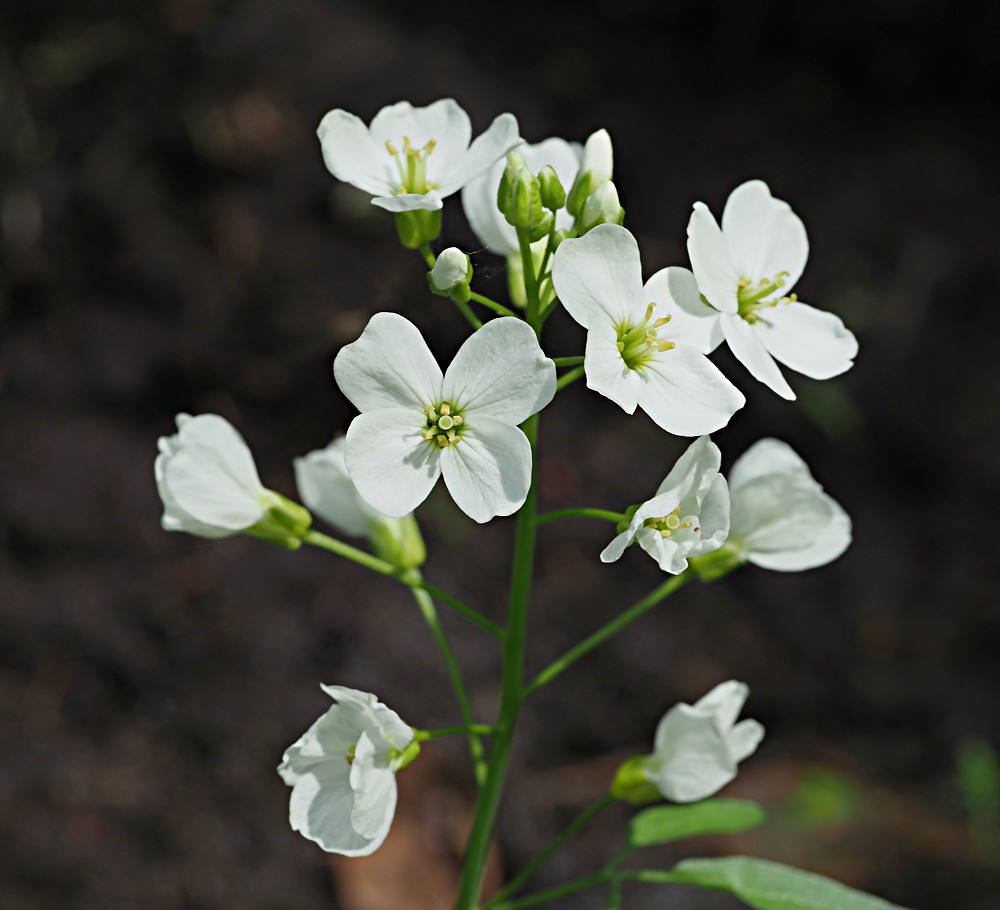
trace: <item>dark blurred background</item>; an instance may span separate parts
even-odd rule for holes
[[[766,802],[773,820],[754,837],[700,845],[700,852],[744,850],[827,873],[913,908],[979,910],[1000,904],[1000,713],[998,709],[1000,429],[996,8],[959,2],[714,3],[617,0],[593,5],[184,0],[20,2],[0,8],[0,800],[0,902],[6,908],[379,909],[392,867],[337,865],[287,827],[287,790],[273,772],[282,752],[328,705],[319,681],[373,690],[412,724],[435,727],[458,719],[437,657],[405,590],[320,552],[283,553],[246,538],[214,543],[162,532],[152,470],[156,442],[180,411],[222,413],[246,435],[266,485],[294,494],[290,459],[325,444],[354,414],[332,383],[331,358],[381,308],[416,321],[443,360],[455,352],[466,327],[447,302],[426,293],[422,261],[398,246],[390,218],[326,173],[313,131],[327,109],[342,106],[368,121],[383,104],[456,96],[481,132],[498,112],[514,111],[529,142],[555,135],[579,141],[603,125],[615,140],[616,180],[648,273],[686,260],[685,227],[694,200],[720,208],[738,182],[761,176],[804,217],[813,247],[799,296],[842,316],[862,342],[856,368],[825,384],[790,374],[800,402],[780,401],[721,351],[717,360],[749,400],[718,440],[728,464],[760,435],[787,439],[855,520],[854,546],[832,566],[789,576],[748,568],[723,583],[686,589],[548,688],[527,709],[499,834],[503,867],[513,872],[605,786],[617,760],[648,747],[660,713],[730,677],[750,683],[748,715],[764,721],[769,735],[728,792]],[[545,509],[581,504],[620,509],[652,492],[685,444],[576,384],[544,416],[539,464]],[[537,669],[662,580],[654,564],[636,551],[611,568],[596,560],[609,528],[569,522],[543,530],[528,669]],[[438,489],[422,511],[432,580],[502,619],[512,521],[475,528]],[[469,787],[461,743],[437,745],[399,779],[405,798],[463,811]],[[498,657],[488,637],[447,615],[480,715],[490,719],[498,696]],[[616,850],[627,812],[614,812],[538,878],[550,885],[590,869]],[[730,908],[735,901],[699,892],[647,890],[627,894],[629,907]],[[579,354],[583,332],[560,314],[545,338],[552,355]],[[443,244],[478,249],[455,196],[445,207]],[[479,289],[503,297],[502,261],[477,255]],[[447,862],[446,836],[416,843]],[[597,892],[566,901],[565,907],[603,907]],[[413,889],[409,906],[446,906]]]

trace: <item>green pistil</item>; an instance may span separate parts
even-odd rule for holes
[[[432,187],[427,181],[426,170],[427,158],[434,150],[436,146],[436,140],[431,140],[420,148],[412,146],[408,137],[404,137],[402,153],[387,140],[385,144],[388,151],[395,161],[400,178],[401,185],[397,191],[397,195],[410,194],[426,194]]]
[[[795,302],[797,298],[796,294],[769,300],[765,299],[781,290],[785,285],[784,279],[789,273],[783,270],[772,279],[763,278],[755,285],[748,279],[744,278],[740,280],[737,293],[738,313],[743,319],[752,324],[759,318],[759,311],[764,307],[774,307],[780,304]]]
[[[353,743],[349,745],[345,758],[348,764],[351,765],[353,764],[355,758],[356,748],[357,743]]]
[[[654,359],[655,353],[668,351],[674,348],[675,343],[658,339],[657,330],[668,323],[671,317],[669,315],[655,320],[652,319],[655,303],[650,303],[646,310],[644,320],[638,324],[622,323],[615,326],[617,338],[617,347],[626,366],[634,370],[640,370]]]
[[[649,518],[644,521],[643,526],[658,531],[661,537],[666,538],[670,537],[674,532],[688,528],[692,526],[692,521],[680,521],[680,506],[668,515],[657,518]],[[700,528],[695,528],[696,531],[700,531]]]
[[[420,435],[429,442],[433,442],[442,449],[461,441],[461,430],[464,424],[464,419],[450,402],[442,402],[436,405],[427,406],[424,410],[427,419],[426,426]]]

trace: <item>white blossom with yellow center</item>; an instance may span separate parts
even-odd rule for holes
[[[742,184],[731,193],[724,208],[721,228],[707,207],[698,201],[688,224],[688,249],[695,278],[714,322],[710,352],[724,337],[735,355],[755,377],[785,399],[796,397],[775,361],[814,379],[827,379],[849,370],[859,348],[855,337],[836,316],[800,302],[792,289],[803,271],[809,251],[805,227],[786,202],[772,197],[766,183],[757,179]]]
[[[548,404],[555,392],[555,365],[543,353],[532,329],[516,317],[493,319],[467,339],[444,374],[417,328],[404,317],[389,312],[374,315],[359,339],[341,349],[334,363],[336,383],[362,414],[354,419],[346,435],[345,459],[350,476],[363,500],[386,516],[399,517],[411,512],[425,499],[441,474],[458,507],[478,523],[518,511],[528,494],[531,474],[531,446],[518,425]]]
[[[510,114],[500,114],[485,132],[471,142],[471,124],[465,111],[452,99],[442,99],[426,107],[416,108],[404,101],[382,108],[367,127],[357,116],[338,108],[327,113],[319,124],[318,133],[326,166],[335,177],[373,195],[372,204],[392,212],[441,209],[444,199],[481,174],[521,142],[516,119]]]

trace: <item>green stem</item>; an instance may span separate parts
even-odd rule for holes
[[[482,328],[482,323],[476,316],[468,305],[467,303],[454,300],[456,306],[472,327],[474,331]]]
[[[557,380],[556,387],[557,391],[562,389],[569,385],[576,380],[584,375],[585,371],[585,367],[581,365],[571,370],[563,375]]]
[[[520,889],[548,859],[552,855],[602,811],[616,800],[608,793],[582,813],[513,879],[485,907],[490,907],[495,904],[500,903]]]
[[[558,297],[554,297],[546,306],[540,315],[540,323],[544,324],[547,320],[557,308],[560,302]]]
[[[617,617],[595,632],[539,673],[525,689],[522,695],[526,697],[551,681],[588,653],[651,609],[676,590],[681,587],[694,576],[693,570],[689,569],[681,574],[673,577]]]
[[[415,739],[420,742],[443,737],[462,734],[483,735],[492,735],[496,728],[488,725],[471,723],[427,730],[420,730],[415,733]]]
[[[508,767],[516,723],[521,704],[527,611],[532,586],[536,528],[535,442],[539,417],[536,413],[521,425],[532,449],[532,477],[526,500],[518,513],[507,628],[504,637],[500,708],[491,750],[488,773],[480,793],[464,859],[462,880],[456,904],[457,910],[468,910],[478,903],[483,871],[490,844]]]
[[[569,357],[561,357],[551,358],[557,367],[574,366],[579,365],[584,363],[585,357],[583,356],[573,356]]]
[[[538,516],[536,520],[536,525],[542,525],[554,521],[569,518],[592,518],[611,522],[617,524],[625,518],[624,514],[602,509],[590,508],[572,508],[548,512]]]
[[[429,268],[433,268],[436,263],[436,257],[430,247],[429,243],[424,243],[419,246],[418,250],[423,256]]]
[[[380,574],[394,578],[412,589],[424,591],[498,639],[503,639],[504,633],[498,626],[474,609],[453,596],[422,580],[419,576],[415,578],[390,563],[359,549],[314,530],[308,530],[302,539],[303,543],[309,544],[348,559]]]
[[[613,880],[614,875],[603,871],[527,897],[497,905],[495,910],[519,910],[557,900],[563,897]]]
[[[522,261],[527,305],[526,310],[526,318],[529,324],[537,330],[539,325],[538,312],[539,307],[538,288],[538,280],[534,268],[534,262],[529,239],[529,230],[518,228],[517,233]]]
[[[486,771],[485,753],[482,742],[478,735],[483,729],[477,729],[471,705],[461,672],[447,636],[440,622],[431,595],[421,588],[412,588],[412,594],[429,629],[442,657],[465,725],[457,728],[443,728],[447,732],[439,731],[428,731],[428,738],[453,732],[466,732],[468,739],[468,746],[473,765],[474,775],[477,785],[481,787],[485,779]],[[420,580],[419,570],[414,570],[411,574],[416,580]]]
[[[470,299],[478,303],[491,309],[499,315],[520,318],[519,315],[510,309],[483,295],[476,292],[471,292]]]

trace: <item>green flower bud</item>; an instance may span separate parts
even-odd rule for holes
[[[374,554],[402,570],[418,569],[426,560],[426,550],[419,527],[414,516],[410,514],[401,518],[382,517],[372,522],[369,531],[369,538]]]
[[[554,219],[554,213],[547,212],[540,223],[532,229],[529,234],[529,241],[533,243],[546,237],[551,230]]]
[[[662,795],[648,777],[646,773],[646,764],[647,756],[640,755],[632,758],[623,763],[617,771],[611,787],[611,795],[618,799],[634,804],[641,804],[662,800]]]
[[[423,244],[433,242],[440,235],[442,215],[442,209],[432,211],[424,210],[414,210],[395,213],[395,220],[398,236],[403,246],[409,249],[419,249]]]
[[[525,229],[535,228],[543,219],[543,212],[540,187],[538,179],[525,165],[517,172],[508,192],[507,208],[504,212],[506,220],[515,227]]]
[[[306,508],[273,491],[268,491],[268,507],[265,517],[247,529],[246,534],[290,550],[298,549],[312,522],[312,516]]]
[[[506,215],[506,211],[511,187],[517,174],[527,164],[522,156],[515,151],[511,151],[508,155],[498,188],[497,195],[497,205],[500,212]]]
[[[555,171],[550,165],[546,165],[539,173],[538,177],[541,190],[542,205],[547,209],[553,212],[557,211],[565,205],[566,193]]]

